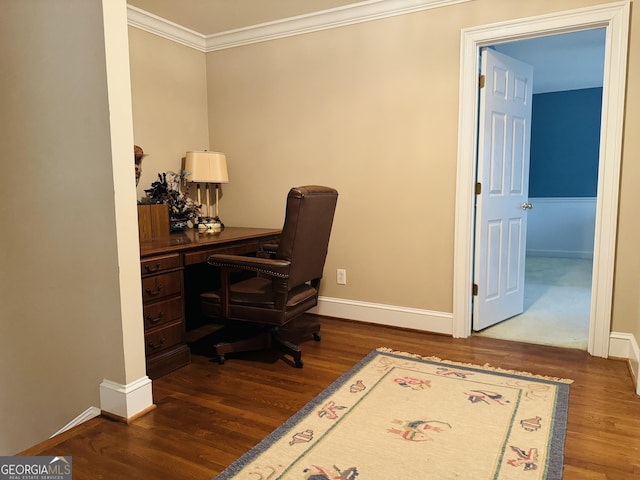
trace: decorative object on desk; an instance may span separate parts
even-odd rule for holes
[[[197,228],[200,234],[209,234],[220,233],[224,226],[220,223],[213,223],[212,219],[208,221],[203,218],[201,223],[198,223]]]
[[[134,145],[134,156],[135,172],[136,186],[138,185],[140,178],[142,170],[142,161],[145,156],[143,149],[139,145]]]
[[[187,228],[188,228],[190,224],[188,220],[171,219],[170,222],[170,231],[173,232],[179,232],[183,231]]]
[[[152,183],[150,188],[145,190],[150,200],[150,203],[162,203],[168,205],[171,227],[171,231],[180,231],[187,227],[189,223],[195,223],[201,212],[201,206],[193,201],[188,195],[189,186],[185,187],[185,192],[181,192],[180,185],[183,175],[179,175],[171,171],[158,175],[158,181]]]
[[[220,184],[229,182],[226,159],[225,153],[205,151],[187,151],[185,159],[185,171],[190,172],[189,182],[197,183],[198,203],[201,203],[200,194],[200,183],[205,183],[206,195],[207,216],[200,220],[200,225],[206,226],[202,229],[198,229],[204,232],[218,232],[224,229],[224,225],[219,216],[219,190]],[[215,216],[212,218],[210,214],[210,202],[209,187],[210,183],[215,185]]]
[[[562,475],[570,379],[566,380],[446,361],[381,348],[372,352],[262,441],[221,473],[215,480],[266,478],[295,479],[307,478],[374,479],[454,479],[561,479]]]
[[[157,237],[168,235],[170,231],[169,211],[167,205],[163,204],[138,204],[138,228],[140,241],[147,241]]]

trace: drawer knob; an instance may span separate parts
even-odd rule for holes
[[[146,272],[151,273],[155,272],[159,270],[161,266],[160,262],[157,262],[155,266],[156,267],[150,267],[150,265],[149,264],[145,264],[144,267],[146,271]]]
[[[151,289],[147,288],[145,290],[146,293],[151,296],[156,296],[160,294],[163,287],[163,285],[158,285],[156,291],[152,291]]]
[[[146,317],[148,322],[153,323],[157,323],[161,320],[163,316],[163,312],[159,312],[158,316],[154,318],[149,316]]]
[[[153,342],[149,342],[149,347],[154,348],[152,349],[157,349],[161,347],[164,344],[165,340],[164,338],[161,338],[159,342],[154,344]]]

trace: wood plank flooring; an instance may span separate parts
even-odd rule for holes
[[[22,453],[28,455],[72,455],[74,480],[97,479],[210,479],[257,443],[374,348],[383,347],[451,360],[499,367],[576,380],[571,386],[564,474],[564,479],[627,480],[640,477],[640,397],[636,396],[632,378],[624,361],[591,357],[584,351],[519,343],[479,337],[463,339],[324,317],[320,317],[322,342],[307,341],[303,345],[304,368],[296,369],[271,352],[230,355],[225,365],[219,365],[206,355],[202,345],[195,348],[192,364],[153,382],[154,399],[158,408],[127,425],[98,417]]]

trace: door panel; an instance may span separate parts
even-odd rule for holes
[[[520,261],[522,257],[520,249],[522,242],[522,219],[509,219],[509,225],[507,255],[507,275],[505,291],[507,295],[517,293],[521,286],[521,272]]]
[[[504,188],[504,170],[506,139],[507,135],[506,128],[507,116],[501,113],[492,112],[491,137],[491,148],[488,167],[491,173],[490,195],[502,195]]]
[[[482,71],[485,76],[485,85],[480,94],[478,153],[478,181],[481,185],[481,192],[476,199],[476,241],[474,271],[474,282],[478,287],[478,294],[474,297],[473,326],[475,330],[480,330],[522,312],[524,303],[524,266],[526,247],[526,211],[522,207],[528,200],[528,183],[533,70],[530,66],[492,50],[484,49],[482,53]]]
[[[488,222],[487,231],[487,237],[486,241],[488,245],[487,252],[487,274],[485,280],[487,286],[486,295],[486,300],[492,300],[499,297],[500,291],[501,256],[500,257],[502,233],[502,222],[499,220]]]

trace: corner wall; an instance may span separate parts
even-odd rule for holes
[[[131,73],[134,142],[143,148],[146,155],[142,163],[142,173],[137,190],[137,199],[145,198],[144,189],[148,189],[159,173],[170,171],[180,173],[181,161],[187,150],[201,150],[209,148],[205,54],[133,27],[129,27],[129,50]]]
[[[126,132],[112,136],[111,122],[121,121],[128,104],[110,110],[109,101],[117,101],[117,92],[108,86],[102,1],[52,0],[45,2],[10,1],[3,4],[0,20],[0,56],[4,62],[0,74],[0,90],[6,93],[0,115],[5,163],[4,200],[0,205],[4,226],[0,256],[0,377],[3,383],[0,392],[0,455],[14,454],[45,439],[92,406],[100,405],[99,387],[104,378],[125,384],[128,376],[144,375],[141,309],[140,279],[122,279],[130,267],[135,269],[117,241],[138,244],[132,225],[136,225],[133,165],[129,182],[116,178],[125,158],[118,156],[125,140],[128,166],[131,158]],[[126,24],[125,0],[109,0],[109,9],[120,9],[120,24]],[[130,198],[130,206],[120,212],[118,200]],[[130,266],[119,269],[120,261]]]

